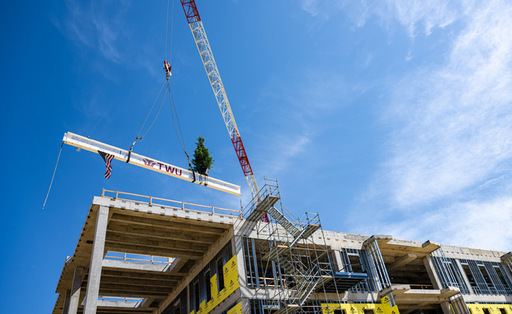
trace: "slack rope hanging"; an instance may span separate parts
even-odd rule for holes
[[[54,179],[57,168],[60,158],[62,150],[62,149],[64,142],[62,142],[60,148],[58,156],[56,163],[51,180],[48,191],[43,204],[42,209],[43,210],[44,210],[47,200],[49,196],[50,192]]]

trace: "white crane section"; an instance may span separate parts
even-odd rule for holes
[[[236,153],[249,186],[252,196],[255,197],[259,195],[259,190],[246,154],[235,119],[228,100],[214,57],[201,20],[188,22],[210,83],[231,140],[234,146]]]
[[[196,173],[186,169],[137,154],[132,152],[128,160],[129,151],[106,144],[69,132],[64,134],[63,142],[69,145],[73,146],[96,153],[101,151],[107,154],[113,155],[115,159],[128,163],[164,174],[201,185],[202,185],[235,195],[241,195],[240,186],[207,176]]]

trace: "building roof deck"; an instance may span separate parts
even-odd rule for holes
[[[95,232],[97,213],[100,206],[109,207],[109,213],[105,243],[105,252],[118,252],[171,258],[172,263],[107,259],[103,259],[100,287],[100,295],[143,299],[143,302],[125,301],[99,301],[97,313],[151,313],[159,304],[179,283],[183,278],[185,273],[204,255],[219,238],[227,232],[240,217],[240,211],[149,197],[133,194],[114,192],[109,195],[105,192],[99,197],[94,197],[73,255],[67,258],[55,291],[59,294],[52,313],[61,313],[64,306],[66,291],[71,288],[75,269],[82,267],[84,271],[80,301],[84,298],[87,284],[87,271],[89,267]],[[84,309],[79,306],[79,313]]]

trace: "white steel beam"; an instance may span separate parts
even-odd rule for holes
[[[129,161],[130,164],[151,170],[177,178],[232,194],[237,195],[241,195],[240,186],[217,179],[196,173],[194,179],[194,173],[189,170],[163,162],[140,155],[132,152]],[[128,151],[106,144],[69,132],[64,134],[63,142],[69,145],[73,146],[96,153],[100,151],[114,156],[115,159],[125,162],[128,160]]]

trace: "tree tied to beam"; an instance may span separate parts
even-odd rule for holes
[[[196,147],[192,161],[193,166],[193,170],[199,173],[204,175],[208,175],[209,169],[211,169],[214,161],[210,155],[208,148],[205,147],[204,143],[205,139],[201,137],[198,137],[198,141],[196,143]]]

